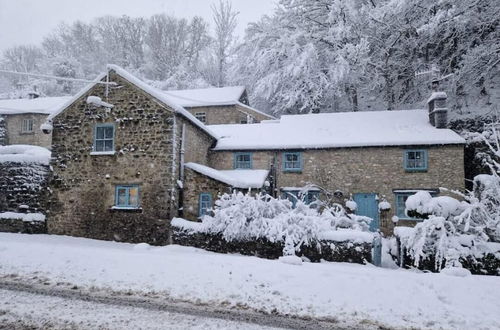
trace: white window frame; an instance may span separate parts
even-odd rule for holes
[[[22,122],[21,132],[24,133],[33,133],[34,131],[34,119],[30,118],[28,119],[23,119]]]

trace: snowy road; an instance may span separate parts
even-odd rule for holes
[[[282,317],[274,315],[266,315],[243,311],[217,309],[205,306],[140,297],[109,295],[103,295],[102,292],[86,293],[74,288],[54,288],[49,286],[19,283],[11,280],[0,280],[0,329],[121,329],[241,329],[245,330],[260,329],[333,329],[337,328],[333,323]]]
[[[328,320],[333,322],[334,327],[353,328],[379,327],[402,329],[500,329],[500,277],[475,275],[462,277],[445,274],[431,274],[407,270],[378,268],[373,266],[341,263],[305,263],[297,265],[245,256],[220,254],[175,245],[155,247],[144,244],[129,244],[51,235],[29,235],[0,233],[0,282],[5,281],[34,285],[40,288],[69,291],[115,299],[112,303],[116,307],[116,297],[136,299],[131,307],[141,307],[140,300],[151,300],[162,308],[156,310],[176,313],[169,306],[186,305],[180,312],[204,318],[244,322],[246,317],[256,317],[249,323],[278,327],[298,327],[283,321],[294,320],[288,315],[313,320]],[[305,328],[319,328],[313,323],[308,323]],[[128,304],[120,303],[120,309]]]

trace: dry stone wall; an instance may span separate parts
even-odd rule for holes
[[[5,218],[5,214],[34,213],[38,213],[45,214],[50,191],[47,186],[50,174],[49,166],[36,163],[0,162],[0,213],[4,214],[0,219],[0,232],[42,233],[46,232],[45,221],[24,221],[16,216],[12,218]]]

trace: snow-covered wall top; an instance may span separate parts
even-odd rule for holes
[[[49,164],[51,153],[48,149],[42,147],[30,145],[10,145],[6,146],[0,146],[0,163],[8,162],[27,163],[36,163],[45,165]]]
[[[227,184],[233,187],[238,188],[262,188],[268,175],[269,171],[265,170],[217,170],[207,166],[195,163],[186,163],[184,166],[204,175],[216,180]]]
[[[68,101],[72,97],[66,96],[60,97],[44,97],[32,99],[12,99],[0,100],[0,114],[11,114],[34,113],[49,114],[56,110],[63,104]]]
[[[183,90],[173,90],[164,92],[176,103],[184,107],[214,106],[217,105],[231,105],[239,103],[239,99],[240,99],[245,90],[245,86],[231,86],[229,87],[197,89]]]
[[[209,128],[221,137],[214,150],[303,149],[351,147],[376,146],[417,145],[465,144],[465,140],[456,133],[449,129],[437,129],[429,123],[427,110],[401,110],[399,111],[380,111],[358,112],[330,113],[282,116],[280,120],[248,125],[213,125]]]

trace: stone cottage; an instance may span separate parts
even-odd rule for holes
[[[319,114],[284,116],[278,120],[267,120],[263,117],[252,125],[206,125],[196,117],[194,104],[182,106],[172,93],[153,88],[117,66],[109,66],[109,70],[97,78],[103,83],[91,83],[49,118],[52,134],[52,194],[46,222],[49,233],[111,240],[168,244],[170,219],[178,215],[194,221],[209,211],[219,194],[233,190],[264,190],[271,194],[293,199],[298,197],[310,202],[330,194],[344,200],[352,198],[358,203],[357,213],[374,217],[373,230],[381,230],[389,234],[393,227],[392,217],[397,214],[400,224],[410,224],[415,221],[404,214],[404,200],[416,190],[425,189],[437,194],[437,188],[464,189],[463,160],[464,140],[450,129],[432,127],[427,110]],[[392,209],[379,211],[378,204],[383,200],[389,202]],[[196,100],[194,93],[182,99]],[[211,110],[206,110],[207,120]]]
[[[47,134],[43,134],[39,128],[42,123],[44,123],[53,110],[61,107],[71,97],[38,97],[29,99],[12,99],[0,100],[0,145],[18,144],[42,146],[48,148],[51,144],[51,136]]]
[[[244,86],[232,86],[228,87],[184,90],[168,91],[166,93],[175,103],[183,107],[198,119],[206,125],[229,124],[243,124],[258,123],[264,120],[275,119],[274,117],[251,107],[249,103],[247,92]]]

